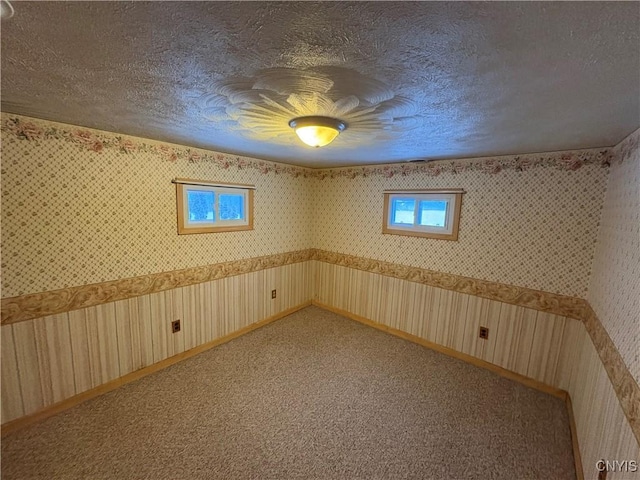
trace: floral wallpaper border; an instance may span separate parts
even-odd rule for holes
[[[398,163],[357,167],[314,169],[210,151],[173,144],[151,141],[133,137],[9,114],[3,114],[0,130],[25,141],[40,142],[52,139],[65,141],[75,144],[78,148],[98,155],[106,149],[114,149],[123,154],[142,152],[155,154],[163,161],[173,162],[208,163],[222,169],[254,169],[263,174],[286,174],[294,177],[317,178],[349,178],[380,176],[387,178],[417,174],[435,176],[446,173],[457,174],[469,171],[476,171],[488,174],[497,174],[504,170],[523,171],[539,167],[553,167],[563,170],[576,170],[587,164],[598,164],[606,168],[611,164],[614,158],[613,148],[592,149],[461,159]],[[623,149],[620,159],[628,149]]]
[[[371,259],[315,249],[298,251],[144,276],[3,299],[1,303],[1,324],[5,325],[148,294],[294,263],[315,260],[446,289],[573,318],[583,322],[607,372],[625,414],[640,444],[640,389],[599,319],[587,301],[583,299],[433,271]]]
[[[616,163],[620,164],[630,159],[633,154],[640,149],[640,128],[639,128],[630,134],[622,141],[614,147],[612,153]]]
[[[638,442],[640,445],[640,388],[625,363],[621,355],[594,311],[586,300],[471,278],[448,274],[371,259],[314,249],[312,259],[333,264],[459,292],[560,315],[582,321],[603,364],[627,419]]]
[[[204,266],[104,282],[2,299],[0,313],[1,324],[5,325],[75,310],[139,296],[192,285],[232,276],[244,274],[309,260],[311,255],[310,249],[220,263]]]
[[[315,249],[303,250],[185,269],[56,290],[2,299],[0,315],[2,325],[14,323],[162,291],[196,284],[227,277],[309,260],[315,260],[455,291],[581,320],[585,317],[586,303],[583,299],[451,274],[377,260]]]
[[[113,149],[122,154],[149,153],[156,155],[163,161],[171,162],[208,163],[222,169],[237,168],[238,170],[249,169],[257,170],[263,174],[286,174],[295,177],[308,177],[313,176],[313,170],[307,168],[276,163],[268,161],[192,148],[179,145],[153,141],[146,141],[140,138],[117,134],[25,117],[3,114],[0,130],[21,140],[32,142],[40,142],[50,140],[61,140],[74,144],[80,149],[98,155],[108,149]]]
[[[595,312],[585,299],[587,309],[582,320],[596,350],[604,366],[617,397],[639,445],[640,445],[640,387],[626,365],[620,353]]]
[[[458,174],[466,172],[478,172],[486,174],[497,174],[506,170],[524,171],[540,167],[551,167],[563,170],[576,170],[585,165],[596,164],[605,168],[609,167],[613,159],[611,148],[556,152],[475,158],[471,159],[439,160],[420,162],[397,163],[377,166],[349,167],[317,170],[314,176],[319,179],[332,178],[342,178],[353,179],[359,177],[381,176],[385,178],[391,178],[395,176],[406,176],[418,174],[436,177],[441,174]]]
[[[480,297],[555,314],[579,320],[583,319],[586,306],[584,300],[576,297],[572,297],[510,285],[451,274],[361,257],[315,249],[311,259],[323,262],[387,276]]]

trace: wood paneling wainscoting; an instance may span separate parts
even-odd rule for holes
[[[2,434],[36,421],[254,329],[313,302],[366,323],[567,399],[575,421],[579,448],[575,458],[581,457],[585,478],[597,478],[596,463],[599,459],[638,460],[640,452],[634,427],[637,423],[634,407],[637,393],[632,387],[621,397],[617,378],[627,378],[621,369],[604,368],[602,354],[594,346],[593,324],[583,318],[592,311],[583,300],[349,256],[312,249],[290,253],[106,283],[3,300],[2,353]],[[170,327],[174,319],[182,319],[182,331],[172,335]],[[483,340],[478,337],[479,326],[489,327],[489,339]],[[619,472],[609,472],[608,478],[626,478]],[[32,318],[43,309],[56,312]],[[277,289],[277,299],[270,299],[272,289]],[[53,301],[39,303],[40,296]]]
[[[576,426],[579,451],[585,478],[597,479],[596,462],[601,459],[640,460],[640,448],[600,358],[583,323],[572,318],[477,296],[326,262],[315,261],[315,303],[403,337],[492,370],[534,387],[562,396],[562,391],[568,392]],[[489,327],[489,340],[479,339],[480,325]],[[608,478],[627,478],[629,473],[609,472]]]
[[[111,302],[203,283],[232,276],[254,272],[310,260],[313,253],[312,249],[301,250],[259,257],[255,257],[197,267],[108,281],[96,284],[80,285],[57,290],[28,294],[17,297],[3,298],[1,304],[1,325],[15,323],[36,318],[54,315],[88,307],[96,306]]]
[[[444,354],[461,360],[481,368],[489,370],[511,380],[518,382],[527,386],[557,397],[565,401],[569,416],[576,473],[578,480],[584,479],[575,421],[570,395],[564,390],[552,387],[539,381],[511,371],[497,365],[425,339],[403,331],[365,318],[341,309],[313,300],[313,304],[369,326]]]
[[[566,324],[563,334],[561,355],[555,386],[566,390],[571,396],[579,446],[583,463],[585,478],[595,480],[599,478],[596,463],[603,459],[635,460],[640,463],[640,445],[627,416],[621,406],[620,399],[613,387],[612,381],[592,340],[584,325],[578,322],[571,322]],[[640,479],[640,470],[635,473],[608,471],[607,479],[623,479],[627,480]]]
[[[259,322],[278,318],[309,304],[312,297],[313,276],[310,263],[305,261],[140,296],[2,326],[2,434],[8,433],[13,427],[23,425],[22,417],[32,416],[33,421],[41,418],[37,413],[53,414],[75,402],[60,403],[75,397],[80,401],[104,392],[116,387],[122,383],[140,377],[134,372],[151,372],[175,362],[185,357],[185,352],[199,353],[201,346],[214,346],[221,339],[229,339],[248,330]],[[181,319],[181,332],[171,334],[171,321]],[[276,299],[271,298],[272,289],[278,290]],[[62,408],[50,408],[59,404]]]
[[[562,341],[562,334],[566,323],[571,320],[566,317],[453,291],[322,262],[317,262],[316,271],[318,288],[315,299],[319,302],[359,316],[496,365],[551,386],[555,385]],[[479,338],[479,326],[489,327],[489,338],[485,340]]]

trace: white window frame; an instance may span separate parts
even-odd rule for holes
[[[176,179],[172,182],[176,184],[177,215],[178,235],[188,234],[211,233],[253,230],[253,194],[255,189],[254,185],[245,185],[226,183],[220,183],[190,179]],[[217,218],[212,221],[199,221],[193,222],[189,220],[188,191],[197,191],[214,192],[215,198],[214,211]],[[243,202],[244,218],[239,220],[223,220],[219,219],[220,211],[218,204],[219,195],[227,193],[243,196]]]
[[[462,194],[466,193],[461,189],[449,189],[445,190],[390,190],[384,192],[383,227],[383,234],[389,234],[421,237],[456,241],[458,237],[459,222],[462,202]],[[417,219],[420,201],[447,201],[445,223],[444,227],[418,225]],[[393,211],[392,207],[393,201],[398,199],[406,199],[415,201],[414,217],[413,224],[395,224],[392,220]]]

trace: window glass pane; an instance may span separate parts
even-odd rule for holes
[[[399,199],[397,198],[392,200],[392,216],[391,216],[393,224],[406,224],[413,225],[414,221],[415,201],[414,199]]]
[[[448,201],[442,200],[424,200],[419,203],[418,224],[422,226],[444,227],[445,226]]]
[[[196,190],[187,190],[188,208],[189,217],[188,222],[206,222],[210,223],[215,221],[215,213],[214,208],[215,196],[215,192]]]
[[[219,196],[219,200],[220,220],[240,220],[244,219],[244,195],[240,194],[233,194],[221,193]]]

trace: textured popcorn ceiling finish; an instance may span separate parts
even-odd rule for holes
[[[561,150],[615,145],[638,126],[640,105],[640,15],[637,3],[498,3],[426,2],[422,3],[194,2],[15,2],[15,16],[2,22],[2,111],[216,150],[316,167]],[[338,115],[350,125],[330,147],[313,150],[301,144],[287,125],[291,117],[308,114]]]

